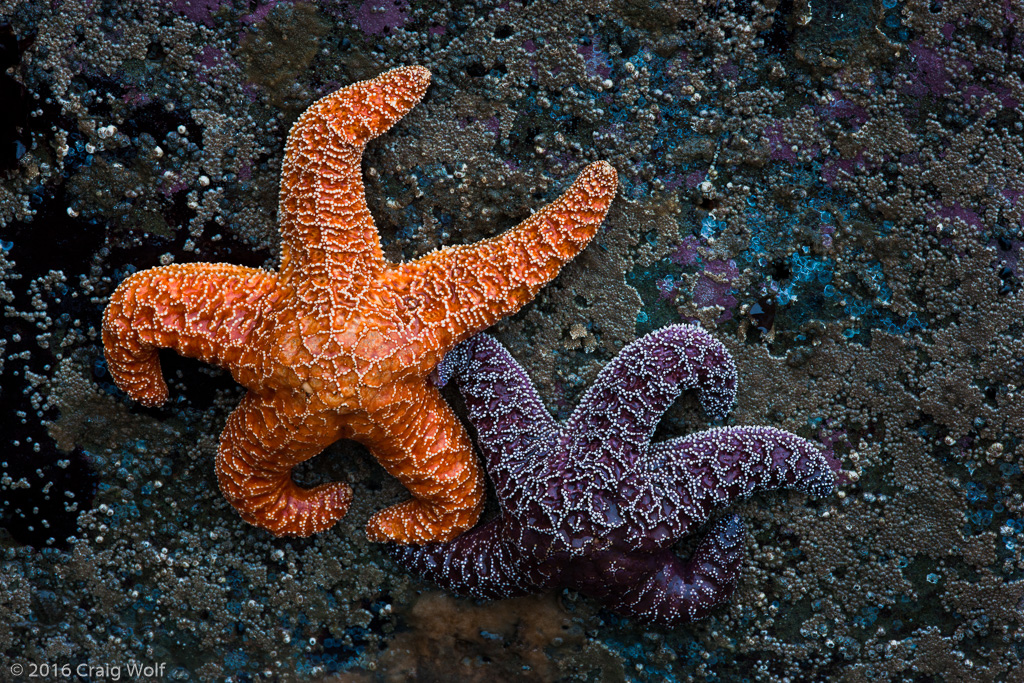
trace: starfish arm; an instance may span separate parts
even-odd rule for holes
[[[104,314],[102,336],[108,368],[116,384],[132,398],[147,406],[159,405],[166,400],[168,390],[161,373],[158,348],[170,348],[183,355],[228,368],[242,384],[248,384],[259,359],[249,340],[260,327],[265,315],[281,296],[276,276],[265,271],[226,264],[197,263],[153,268],[135,273],[119,285],[112,295]]]
[[[700,327],[692,325],[673,325],[653,332],[627,345],[600,373],[564,426],[563,433],[569,437],[573,445],[570,452],[570,460],[592,465],[596,455],[610,461],[602,464],[613,469],[611,476],[614,480],[633,467],[647,448],[660,418],[684,390],[697,389],[702,407],[707,414],[716,419],[724,417],[735,402],[737,378],[735,364],[725,347]]]
[[[503,506],[514,488],[519,486],[518,478],[523,469],[536,454],[540,443],[545,443],[556,430],[556,424],[546,409],[529,377],[511,354],[496,339],[486,334],[480,334],[459,345],[446,355],[435,372],[442,387],[449,379],[453,380],[464,399],[469,419],[477,431],[477,443],[484,456],[485,465],[496,490],[496,495]]]
[[[433,543],[422,546],[390,545],[389,552],[396,563],[406,570],[433,582],[443,589],[461,596],[492,600],[520,596],[537,592],[541,587],[532,582],[528,570],[521,561],[514,542],[508,534],[508,526],[504,519],[498,518],[470,531],[447,543]]]
[[[423,98],[430,80],[430,72],[422,67],[412,66],[391,70],[375,78],[343,88],[313,104],[301,115],[289,134],[282,169],[279,214],[282,241],[281,274],[284,281],[291,281],[297,271],[304,277],[342,278],[348,282],[362,275],[368,283],[378,276],[385,264],[375,226],[366,204],[361,168],[362,153],[367,142],[385,132]]]
[[[308,536],[327,529],[346,514],[352,498],[352,490],[346,483],[334,482],[305,489],[292,482],[291,471],[294,466],[316,455],[339,436],[336,415],[309,415],[305,398],[279,393],[264,397],[250,391],[230,416],[222,434],[216,461],[216,471],[221,491],[247,522],[266,529],[277,535]]]
[[[744,551],[743,542],[744,526],[738,515],[731,515],[715,524],[701,541],[690,559],[684,562],[668,549],[650,557],[653,568],[641,576],[631,576],[609,590],[605,602],[612,611],[648,623],[671,628],[680,624],[705,618],[714,607],[729,599],[734,592]]]
[[[584,248],[597,231],[617,190],[617,174],[608,162],[597,162],[588,166],[561,197],[502,235],[473,244],[446,248],[409,263],[392,267],[384,281],[411,309],[407,314],[421,332],[414,342],[425,369],[433,367],[454,345],[517,311],[534,297],[541,287],[555,277],[563,266]]]
[[[645,461],[646,476],[654,485],[655,494],[664,500],[661,510],[666,522],[672,529],[671,537],[677,538],[706,521],[714,511],[757,492],[793,488],[818,498],[833,492],[840,463],[819,445],[788,432],[767,426],[718,427],[716,428],[658,444],[652,448]]]
[[[351,437],[367,446],[376,459],[412,493],[413,499],[392,506],[375,514],[368,522],[366,530],[369,539],[376,542],[391,541],[416,544],[449,541],[475,525],[482,510],[484,490],[482,473],[468,435],[435,387],[421,381],[386,386],[377,393],[372,403],[364,404],[367,420],[365,426],[353,426]]]

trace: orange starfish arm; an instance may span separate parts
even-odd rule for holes
[[[308,398],[289,394],[274,394],[266,399],[250,391],[229,418],[222,434],[216,461],[216,471],[221,491],[246,522],[268,529],[276,535],[308,536],[327,529],[347,513],[353,491],[347,484],[336,482],[320,485],[310,489],[301,488],[291,480],[291,470],[297,464],[314,456],[337,438],[340,430],[337,416],[332,414],[311,415],[307,409]]]
[[[561,197],[504,234],[475,244],[447,248],[407,264],[393,267],[384,279],[396,293],[408,303],[415,327],[424,330],[412,342],[409,354],[421,356],[421,368],[430,369],[454,345],[517,311],[534,297],[541,287],[555,277],[563,265],[579,253],[596,233],[617,190],[617,173],[608,162],[597,162],[588,166]]]
[[[369,283],[385,266],[376,228],[366,204],[361,169],[361,159],[365,143],[386,131],[422,98],[430,82],[430,72],[422,66],[394,69],[375,78],[343,88],[313,104],[296,122],[289,135],[282,168],[279,215],[282,244],[281,269],[282,281],[290,281],[298,271],[305,277],[329,277],[349,282],[361,276]]]
[[[376,408],[368,411],[368,422],[362,429],[356,428],[351,437],[367,446],[386,471],[397,478],[413,494],[413,499],[394,505],[375,514],[368,522],[366,529],[368,539],[377,542],[389,541],[418,544],[451,540],[474,525],[482,512],[484,488],[482,473],[468,436],[455,415],[434,386],[421,382],[392,385],[378,394],[374,402]]]
[[[266,271],[227,264],[196,263],[152,268],[133,274],[116,288],[104,313],[102,336],[108,368],[116,384],[132,398],[147,406],[156,406],[166,401],[168,390],[161,373],[158,348],[170,348],[183,355],[228,368],[241,384],[249,385],[257,365],[256,347],[247,343],[262,322],[266,313],[281,296],[276,275]]]

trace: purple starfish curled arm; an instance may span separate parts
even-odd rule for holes
[[[556,424],[543,404],[531,380],[515,359],[496,339],[486,334],[480,334],[458,345],[446,355],[435,371],[435,382],[441,386],[452,380],[464,399],[470,421],[477,431],[477,442],[484,456],[487,471],[493,481],[500,500],[504,500],[507,489],[512,483],[512,474],[528,464],[531,454],[537,451],[536,447],[556,431]]]
[[[662,415],[685,390],[697,389],[701,405],[706,414],[713,419],[723,419],[735,402],[737,381],[736,368],[731,356],[722,344],[697,325],[675,325],[657,330],[625,347],[599,374],[594,384],[586,391],[577,408],[564,426],[563,433],[574,435],[574,460],[585,463],[601,455],[614,458],[624,468],[630,468],[647,448]]]
[[[499,518],[490,521],[448,542],[427,544],[422,546],[389,544],[388,549],[394,561],[403,567],[461,596],[483,599],[496,599],[520,596],[537,592],[537,585],[531,580],[532,570],[522,566],[511,544],[506,522]]]
[[[543,464],[531,458],[544,436],[554,433],[555,425],[526,373],[505,348],[490,335],[480,334],[456,346],[446,355],[433,374],[435,384],[442,386],[453,381],[462,396],[499,501],[501,515],[449,542],[427,544],[421,547],[406,545],[388,547],[393,559],[402,566],[457,594],[482,599],[496,599],[536,593],[546,581],[533,566],[525,566],[516,543],[522,531],[508,518],[506,508],[524,468]]]
[[[707,431],[653,445],[646,457],[643,469],[658,491],[677,504],[669,506],[676,517],[668,523],[680,534],[685,534],[704,523],[714,512],[757,492],[789,488],[797,489],[817,498],[833,493],[840,463],[819,445],[786,431],[765,426],[714,427]]]
[[[739,516],[734,514],[721,519],[713,525],[687,561],[682,561],[670,548],[644,560],[644,569],[620,582],[608,584],[608,595],[599,598],[614,605],[615,612],[647,623],[670,627],[686,622],[704,619],[714,607],[728,600],[735,589],[744,552],[744,525]]]
[[[751,426],[719,428],[653,445],[638,476],[652,482],[654,495],[663,500],[662,514],[649,518],[648,523],[662,522],[672,538],[688,535],[708,520],[714,512],[758,491],[794,488],[816,497],[832,493],[841,464],[819,445],[782,430],[769,427]],[[743,553],[744,526],[738,515],[729,515],[714,524],[688,561],[682,561],[669,547],[651,557],[647,569],[618,584],[618,593],[605,598],[617,612],[651,623],[667,626],[703,618],[716,606],[730,597],[736,584]]]

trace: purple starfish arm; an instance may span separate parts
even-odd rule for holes
[[[536,593],[547,586],[534,568],[523,563],[513,541],[515,534],[511,534],[507,520],[498,518],[490,521],[446,543],[433,543],[422,546],[389,544],[388,549],[396,563],[462,596],[480,599],[499,599]]]
[[[738,427],[720,427],[653,445],[644,460],[643,467],[635,476],[627,479],[640,496],[649,496],[661,501],[660,507],[638,503],[621,507],[627,526],[636,529],[660,528],[665,530],[660,547],[665,547],[705,523],[715,511],[758,492],[789,488],[797,489],[817,498],[833,492],[837,473],[841,470],[839,462],[819,445],[786,431],[764,426],[742,426]],[[647,532],[645,538],[649,540],[656,537]]]
[[[736,588],[740,565],[744,555],[744,526],[739,516],[734,514],[717,521],[700,542],[689,560],[683,561],[669,549],[645,558],[642,564],[633,571],[622,572],[622,579],[608,582],[604,590],[587,592],[590,596],[609,604],[617,613],[648,623],[671,627],[680,623],[706,618],[713,608],[729,599]]]
[[[435,383],[442,387],[449,381],[454,381],[464,399],[469,419],[477,433],[477,442],[484,457],[487,471],[494,483],[499,502],[504,506],[517,480],[523,476],[524,470],[536,467],[539,463],[536,454],[553,436],[558,427],[542,402],[532,381],[515,359],[496,339],[486,334],[480,334],[460,344],[447,354],[435,371]]]
[[[633,466],[647,448],[660,418],[684,390],[698,389],[701,406],[711,419],[723,419],[735,402],[737,379],[736,367],[726,348],[700,327],[693,325],[674,325],[653,332],[626,346],[601,372],[563,428],[562,434],[571,439],[570,461],[590,462],[600,453],[610,481],[617,479]]]

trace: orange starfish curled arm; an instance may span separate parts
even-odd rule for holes
[[[469,438],[453,412],[433,385],[423,382],[392,384],[376,396],[367,407],[367,420],[363,426],[352,425],[354,438],[367,445],[386,471],[403,482],[414,498],[379,511],[366,524],[367,537],[372,541],[400,540],[405,543],[420,543],[450,540],[475,524],[483,508],[484,480]]]
[[[414,313],[433,334],[423,340],[422,352],[448,348],[516,312],[533,298],[542,286],[554,278],[563,266],[581,251],[596,233],[617,191],[617,173],[608,162],[597,162],[588,166],[562,196],[504,234],[475,244],[449,248],[432,253],[411,263],[395,266],[388,279],[395,292],[420,306]],[[444,319],[446,325],[435,325]]]
[[[221,438],[216,460],[216,472],[221,491],[247,522],[267,529],[278,536],[288,534],[307,536],[325,530],[346,514],[352,498],[352,488],[343,482],[332,482],[305,489],[292,482],[291,471],[294,466],[314,456],[339,437],[339,421],[335,415],[308,413],[306,398],[283,392],[276,392],[263,396],[249,392],[229,417]]]
[[[262,322],[264,315],[280,296],[276,275],[266,271],[227,264],[197,263],[153,268],[135,273],[117,287],[104,314],[102,336],[108,368],[115,382],[133,399],[147,406],[158,406],[166,400],[168,391],[160,369],[158,348],[170,348],[183,355],[228,368],[240,383],[246,386],[257,361],[253,348],[246,343]]]

